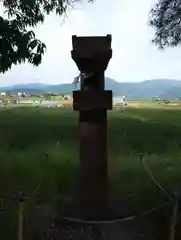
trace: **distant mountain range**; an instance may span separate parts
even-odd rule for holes
[[[120,82],[113,80],[115,79],[107,78],[105,80],[105,85],[107,90],[112,90],[115,97],[116,96],[120,96],[125,95],[129,99],[150,99],[155,96],[159,97],[163,99],[170,99],[181,98],[181,81],[172,79],[157,79],[147,80],[140,82]],[[53,93],[59,93],[61,94],[66,93],[70,93],[74,90],[78,90],[80,86],[79,85],[75,86],[71,83],[67,83],[58,85],[54,85],[38,83],[32,83],[28,84],[15,85],[6,87],[1,87],[0,90],[2,92],[9,92],[13,93],[20,92],[25,92],[31,94],[40,94],[52,92]]]

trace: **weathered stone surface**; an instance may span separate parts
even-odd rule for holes
[[[80,110],[79,118],[80,154],[80,203],[82,216],[86,219],[96,219],[105,217],[108,210],[107,201],[107,189],[108,191],[107,182],[107,109],[112,109],[112,92],[104,90],[105,85],[104,72],[106,69],[110,59],[112,57],[111,40],[111,36],[107,35],[106,37],[79,37],[73,36],[72,41],[73,49],[71,53],[72,57],[82,74],[89,77],[81,77],[81,91],[73,92],[73,105],[75,110]]]

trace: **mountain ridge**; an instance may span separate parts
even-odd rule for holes
[[[105,89],[113,91],[113,96],[120,96],[124,95],[131,99],[150,99],[156,96],[159,97],[171,99],[177,98],[181,98],[181,81],[174,79],[154,79],[146,80],[139,82],[119,82],[111,78],[105,77]],[[25,92],[31,94],[43,94],[51,92],[61,94],[66,93],[70,93],[74,90],[78,90],[81,86],[79,84],[75,85],[71,83],[66,83],[53,85],[51,84],[46,84],[37,82],[35,83],[20,84],[4,87],[0,87],[0,92],[10,92],[14,93],[19,92]]]

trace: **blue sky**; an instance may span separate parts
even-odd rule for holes
[[[169,48],[164,51],[160,51],[150,42],[154,34],[154,30],[148,26],[148,18],[149,10],[157,0],[111,0],[96,0],[95,4],[80,4],[73,10],[69,11],[65,20],[55,15],[47,16],[44,24],[38,26],[35,30],[37,37],[47,44],[47,51],[44,57],[41,65],[37,68],[27,64],[15,66],[8,72],[0,76],[0,85],[6,85],[33,82],[40,82],[56,84],[67,82],[72,82],[74,77],[78,74],[77,68],[70,55],[72,47],[71,42],[71,36],[75,34],[80,36],[87,35],[103,35],[112,34],[112,41],[113,57],[110,62],[107,70],[106,75],[118,81],[140,81],[155,78],[170,78],[181,79],[181,50],[179,47],[175,48]]]

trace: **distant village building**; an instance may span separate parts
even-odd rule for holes
[[[6,96],[6,92],[1,92],[0,95],[2,96]]]
[[[22,93],[21,97],[22,96],[23,97],[27,97],[28,95],[26,93]]]
[[[113,105],[121,105],[126,106],[128,104],[127,100],[125,96],[122,96],[118,97],[113,97]]]
[[[22,97],[26,97],[28,95],[25,93],[19,92],[18,91],[17,96]]]
[[[20,103],[20,97],[15,95],[13,96],[12,96],[11,100],[11,104],[15,105]]]

